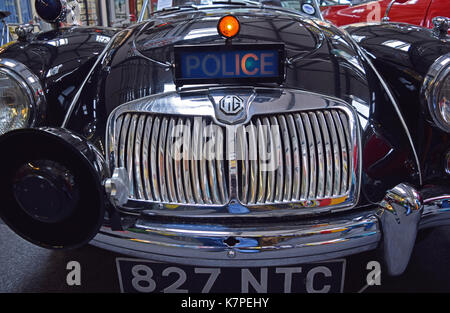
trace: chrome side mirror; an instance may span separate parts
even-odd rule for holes
[[[389,4],[385,12],[385,14],[383,18],[382,17],[382,22],[389,22],[390,20],[388,16],[392,6],[393,6],[393,4],[397,2],[398,3],[404,3],[410,0],[392,0]]]

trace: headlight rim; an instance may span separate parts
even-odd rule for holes
[[[12,59],[4,58],[0,58],[0,71],[1,71],[16,81],[30,100],[29,108],[30,110],[30,114],[27,121],[27,127],[39,126],[44,119],[46,102],[43,89],[40,80],[37,75],[32,72],[29,68],[22,63]]]
[[[441,86],[445,79],[450,79],[450,53],[440,56],[431,66],[424,80],[422,91],[428,106],[429,111],[435,126],[446,132],[450,132],[450,123],[447,123],[442,117],[439,111],[437,99],[438,95],[441,90]]]

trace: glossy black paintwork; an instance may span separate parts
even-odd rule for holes
[[[375,74],[342,31],[327,23],[309,19],[295,14],[270,9],[234,8],[233,12],[241,21],[240,35],[232,41],[239,44],[275,43],[285,43],[287,56],[285,81],[281,87],[306,90],[342,99],[353,105],[358,112],[362,128],[362,189],[361,204],[380,200],[388,189],[403,181],[419,186],[419,172],[412,149],[398,115]],[[98,65],[86,85],[69,121],[68,128],[90,139],[103,152],[107,118],[113,109],[122,104],[148,95],[174,90],[173,72],[170,66],[173,60],[172,49],[174,43],[178,45],[225,44],[224,40],[217,34],[216,23],[221,16],[230,12],[226,9],[190,10],[155,15],[149,21],[120,32],[111,45],[102,63]],[[82,75],[95,60],[92,56],[82,69],[74,69],[80,76],[70,76],[59,84],[53,79],[53,85],[46,80],[46,85],[52,87],[47,92],[57,98],[61,96],[64,89],[79,83]],[[425,128],[418,119],[419,115],[410,113],[406,119],[415,139],[425,137]],[[420,57],[417,64],[405,64],[404,71],[413,73],[414,66],[422,69],[424,74],[432,61],[441,54],[438,50],[429,55],[429,62]],[[400,97],[402,109],[410,102],[410,112],[419,112],[420,108],[418,101],[405,101]],[[432,156],[442,158],[441,149],[428,154],[428,158],[421,158],[421,162],[433,162]],[[67,108],[67,100],[55,108],[61,117]],[[387,59],[396,59],[398,51],[387,51],[382,55]],[[216,85],[212,82],[210,86],[185,86],[181,89],[211,87]],[[427,169],[423,183],[429,182],[432,177]],[[377,62],[379,50],[373,49],[376,66],[382,66]],[[416,32],[411,39],[422,37],[422,32]],[[429,38],[429,47],[436,43],[436,39]],[[384,39],[383,34],[375,34],[373,38]],[[402,76],[397,71],[394,78],[400,81]],[[67,54],[76,49],[68,45]],[[276,84],[260,84],[266,86],[280,87]],[[73,91],[68,94],[67,99],[73,97]],[[443,134],[439,133],[438,139],[442,140]],[[423,168],[435,166],[422,164]],[[23,59],[26,64],[32,61]]]
[[[78,88],[93,65],[98,55],[105,47],[107,42],[117,30],[104,28],[88,27],[71,27],[69,28],[62,28],[43,33],[37,34],[25,41],[18,41],[0,50],[0,58],[10,58],[23,63],[40,78],[48,105],[48,109],[46,113],[46,119],[42,125],[51,126],[60,126],[63,120],[72,99]]]
[[[444,160],[446,152],[450,149],[450,135],[435,126],[429,114],[428,107],[421,90],[424,79],[430,67],[439,56],[450,53],[450,38],[438,38],[433,35],[432,31],[408,24],[398,23],[390,23],[388,24],[367,25],[362,27],[347,27],[348,31],[371,56],[375,65],[390,86],[400,105],[402,113],[408,125],[416,147],[424,177],[424,184],[439,183],[450,184],[449,177],[444,170]],[[394,48],[388,44],[399,47]]]
[[[306,90],[342,99],[350,103],[359,102],[357,108],[367,117],[359,116],[364,126],[362,138],[363,155],[374,155],[366,145],[375,133],[382,137],[389,156],[381,155],[376,159],[363,157],[363,189],[362,203],[369,201],[379,201],[384,195],[386,190],[404,180],[419,185],[419,176],[412,150],[398,116],[375,75],[342,32],[328,23],[317,24],[298,15],[284,14],[270,9],[258,10],[245,9],[233,12],[241,21],[241,31],[233,43],[285,43],[288,62],[286,66],[286,78],[283,87]],[[200,45],[225,42],[217,33],[215,27],[217,20],[227,12],[220,10],[200,11],[202,10],[167,15],[140,25],[129,31],[122,33],[115,43],[106,61],[95,72],[86,89],[91,92],[83,95],[80,104],[85,104],[89,114],[84,113],[80,110],[75,111],[68,126],[83,134],[86,124],[95,125],[97,142],[102,141],[106,128],[105,121],[112,110],[121,104],[148,95],[173,90],[173,72],[165,64],[172,64],[173,57],[171,51],[174,44]],[[380,167],[387,170],[383,171],[383,175],[378,175]],[[376,163],[375,170],[369,162]],[[279,86],[275,84],[265,84],[265,86]]]

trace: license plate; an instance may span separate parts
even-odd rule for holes
[[[236,82],[240,83],[251,82],[263,82],[282,83],[284,76],[284,46],[279,44],[239,45],[233,45],[184,46],[174,46],[175,72],[175,82],[177,85],[192,84],[202,84]]]
[[[188,266],[155,262],[154,261],[124,258],[117,258],[116,261],[121,291],[127,293],[319,293],[336,293],[343,292],[345,269],[345,260],[337,260],[291,266],[226,268],[214,267]]]

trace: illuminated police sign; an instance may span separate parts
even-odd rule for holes
[[[279,82],[282,76],[282,71],[281,58],[282,50],[279,45],[261,45],[256,48],[245,46],[235,46],[224,48],[224,46],[188,47],[190,48],[182,47],[175,48],[176,73],[176,81],[184,83],[212,83],[224,81],[242,81],[250,79],[256,81]]]

